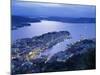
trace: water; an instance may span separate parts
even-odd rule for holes
[[[87,39],[91,38],[95,38],[95,32],[96,34],[95,30],[96,32],[95,28],[95,24],[93,23],[82,23],[84,24],[80,23],[67,23],[52,21],[48,21],[44,20],[41,22],[35,23],[31,23],[31,26],[20,28],[16,30],[13,30],[12,33],[12,40],[15,41],[17,39],[26,38],[30,38],[32,37],[41,35],[48,32],[61,31],[69,31],[71,34],[72,39],[66,40],[57,44],[50,49],[45,51],[45,52],[41,54],[43,55],[49,55],[49,59],[56,53],[60,51],[63,51],[68,48],[65,47],[67,47],[66,45],[73,42],[77,41],[84,38],[89,38]]]
[[[48,60],[50,60],[53,55],[61,51],[63,51],[67,49],[67,45],[69,40],[66,40],[57,44],[51,48],[46,50],[37,57],[41,57],[43,55],[48,56]]]
[[[19,28],[20,29],[14,30],[12,32],[12,40],[15,41],[16,39],[27,38],[31,38],[32,37],[41,35],[48,32],[59,31],[69,31],[71,34],[73,40],[78,40],[82,37],[87,38],[94,38],[95,36],[95,23],[67,23],[52,21],[48,21],[44,20],[41,22],[35,23],[31,23],[31,26]]]

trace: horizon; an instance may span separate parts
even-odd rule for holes
[[[57,16],[60,17],[60,16],[64,17],[62,16],[67,17],[83,17],[81,16],[86,17],[95,18],[96,12],[95,13],[96,7],[95,6],[87,5],[80,5],[76,4],[78,5],[74,4],[66,4],[52,3],[38,2],[30,2],[24,1],[26,2],[20,1],[13,1],[12,4],[12,15],[27,16],[33,17],[31,16],[35,17],[36,16],[46,16],[44,17],[53,16]]]

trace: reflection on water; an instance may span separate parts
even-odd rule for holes
[[[12,40],[15,41],[16,39],[27,38],[31,38],[32,37],[41,35],[48,32],[59,31],[69,31],[71,33],[72,39],[73,41],[78,40],[81,38],[79,37],[88,38],[94,38],[95,36],[95,24],[93,23],[81,23],[83,24],[79,23],[65,23],[53,21],[48,21],[44,20],[41,22],[35,23],[31,23],[31,26],[20,28],[16,30],[13,30],[12,33]]]
[[[12,38],[14,42],[16,39],[26,38],[30,38],[32,37],[41,35],[48,32],[59,31],[69,31],[71,34],[72,39],[66,40],[62,42],[57,44],[50,49],[46,51],[48,52],[44,51],[46,52],[41,54],[44,55],[46,54],[49,55],[49,59],[50,58],[56,53],[60,51],[61,51],[65,50],[67,46],[66,45],[73,42],[77,41],[83,38],[95,38],[95,24],[91,23],[85,24],[87,23],[80,24],[82,23],[65,23],[53,21],[41,21],[43,22],[35,23],[31,23],[31,26],[20,28],[16,30],[13,30],[12,33]]]
[[[40,56],[44,55],[48,56],[48,59],[51,59],[52,56],[57,53],[61,51],[63,51],[67,49],[67,45],[69,42],[68,41],[70,40],[66,40],[57,44],[51,48],[46,50],[42,53],[41,53],[39,57],[42,57]]]

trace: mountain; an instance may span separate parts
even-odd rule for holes
[[[33,22],[33,23],[36,22],[40,22],[40,19],[36,18],[32,18],[20,16],[12,15],[11,17],[12,29],[12,30],[22,27],[26,26],[30,26],[30,23]]]
[[[57,53],[53,56],[52,56],[51,60],[50,58],[48,62],[46,59],[46,57],[35,59],[37,60],[32,61],[32,63],[38,64],[40,65],[36,67],[39,68],[38,71],[36,71],[34,72],[33,70],[33,73],[37,72],[51,72],[61,71],[65,71],[80,70],[95,69],[96,67],[96,60],[95,62],[96,58],[95,55],[96,53],[95,48],[96,50],[95,46],[96,48],[95,44],[95,40],[91,39],[83,39],[85,40],[77,41],[76,43],[69,45],[71,46],[64,51],[59,52]]]
[[[15,73],[19,73],[16,71],[19,71],[23,66],[27,64],[27,66],[29,65],[30,67],[31,62],[29,61],[33,61],[38,59],[39,54],[43,52],[47,49],[51,48],[52,47],[58,43],[64,41],[64,39],[69,39],[70,37],[70,33],[67,31],[62,31],[58,32],[51,32],[44,34],[40,36],[37,36],[32,38],[28,38],[16,40],[17,41],[12,44],[12,49],[11,47],[12,51],[11,50],[12,54],[12,60],[11,58],[12,62],[12,69],[13,71],[11,72]],[[40,63],[42,60],[40,61],[39,59]],[[25,67],[24,68],[25,70]]]
[[[49,17],[43,18],[44,20],[55,21],[68,23],[95,23],[96,21],[96,19],[94,18],[82,17],[78,18],[77,16],[77,18],[69,17],[62,17],[52,16],[54,17]]]
[[[67,49],[64,51],[62,51],[54,55],[54,57],[51,57],[54,59],[55,57],[57,59],[58,57],[60,61],[61,59],[63,63],[63,61],[66,60],[74,56],[75,55],[80,55],[93,50],[95,49],[95,40],[94,40],[84,39],[86,40],[82,40],[73,44],[69,45],[68,49]],[[62,58],[64,58],[64,60],[63,60]],[[65,55],[65,56],[64,57],[64,55]],[[67,56],[66,57],[66,55],[67,55]],[[52,59],[51,59],[51,60],[52,60]]]
[[[12,65],[13,63],[12,69],[12,73],[15,74],[33,73],[48,72],[63,71],[81,70],[91,69],[95,69],[95,51],[96,53],[95,48],[95,40],[91,39],[85,39],[83,40],[77,41],[77,42],[72,44],[64,51],[62,51],[57,53],[53,56],[52,57],[49,61],[47,61],[47,57],[43,56],[45,57],[38,58],[30,61],[22,60],[22,58],[18,59],[19,58],[12,59]]]
[[[65,17],[59,17],[55,16],[49,17],[33,17],[29,18],[31,17],[20,16],[12,15],[11,20],[12,26],[12,30],[13,30],[26,26],[30,26],[31,24],[30,23],[42,22],[40,21],[42,20],[55,21],[67,23],[95,23],[96,21],[96,19],[94,18],[86,18],[88,17],[79,18]]]
[[[32,38],[28,38],[16,40],[17,41],[13,43],[12,46],[12,53],[13,57],[17,58],[17,55],[22,56],[21,58],[23,58],[23,56],[27,56],[27,59],[31,60],[32,58],[32,60],[36,58],[37,58],[38,55],[45,50],[50,48],[57,44],[58,43],[64,41],[66,39],[70,39],[70,33],[67,31],[62,31],[58,32],[51,32],[41,35],[42,36],[37,36]]]

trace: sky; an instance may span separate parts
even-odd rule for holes
[[[77,4],[81,4],[92,5],[96,5],[96,0],[17,0],[20,1],[35,1],[39,2],[37,1],[42,2],[47,2],[60,3],[66,3]]]
[[[27,16],[32,17],[43,16],[47,17],[51,16],[66,17],[91,17],[89,18],[94,17],[95,17],[96,12],[95,11],[96,7],[92,5],[77,5],[73,4],[75,5],[69,4],[64,4],[50,3],[46,3],[36,2],[32,2],[28,1],[30,2],[18,0],[14,0],[12,3],[12,15]]]

